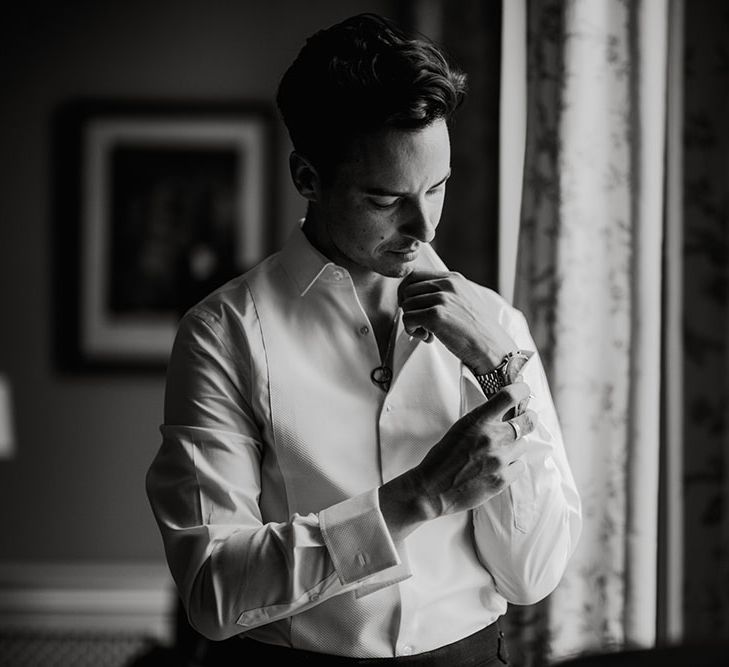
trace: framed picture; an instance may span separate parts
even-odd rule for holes
[[[266,107],[242,103],[211,104],[123,102],[84,100],[65,104],[55,119],[56,213],[54,230],[60,255],[56,289],[60,329],[59,360],[64,368],[108,369],[159,368],[165,367],[180,316],[193,304],[220,285],[258,263],[271,250],[273,185],[273,112]]]

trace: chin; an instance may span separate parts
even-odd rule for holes
[[[377,272],[381,275],[391,278],[403,278],[412,272],[414,266],[414,262],[404,262],[396,264],[390,264],[386,266],[381,266],[377,268]]]

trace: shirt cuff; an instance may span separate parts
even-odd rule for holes
[[[400,558],[379,507],[378,490],[374,489],[341,502],[320,512],[319,519],[323,539],[331,557],[340,581],[343,585],[355,583],[400,564]]]
[[[463,404],[462,409],[464,414],[487,401],[487,399],[478,381],[473,373],[465,364],[461,364],[461,380]]]

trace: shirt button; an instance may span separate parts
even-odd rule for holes
[[[370,330],[368,326],[365,325],[365,326],[360,327],[359,331],[361,335],[366,335],[368,334]]]
[[[332,274],[335,280],[339,281],[343,279],[344,275],[344,274],[341,270],[337,269],[338,270],[334,270]]]
[[[315,602],[319,600],[320,595],[316,593],[312,593],[309,598],[311,602]]]
[[[385,407],[386,412],[391,412],[392,408],[392,407],[388,402]]]
[[[402,650],[403,655],[411,655],[413,652],[413,647],[409,645],[405,645]]]

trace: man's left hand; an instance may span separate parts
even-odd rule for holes
[[[409,334],[430,343],[434,335],[457,357],[472,370],[479,373],[488,372],[498,364],[508,352],[515,350],[517,346],[501,325],[494,319],[477,288],[459,273],[415,270],[402,280],[398,290],[398,300],[403,312],[403,324]]]

